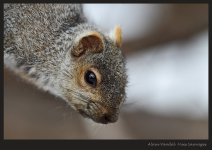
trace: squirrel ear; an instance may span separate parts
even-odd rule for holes
[[[72,54],[73,55],[77,57],[81,56],[83,54],[87,51],[93,52],[94,53],[98,53],[102,51],[104,47],[103,40],[102,36],[97,32],[93,31],[89,32],[85,32],[87,33],[81,35],[76,39],[77,43],[75,47],[73,48],[71,52]]]
[[[118,25],[116,26],[115,26],[114,30],[110,32],[109,37],[110,35],[110,37],[114,42],[116,45],[117,46],[120,48],[122,44],[122,31],[120,26]]]

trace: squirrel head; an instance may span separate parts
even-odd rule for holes
[[[84,31],[80,34],[76,35],[73,42],[71,46],[67,51],[66,57],[61,68],[60,77],[61,81],[59,83],[62,90],[63,96],[66,101],[76,110],[85,117],[90,118],[96,122],[105,124],[117,121],[120,108],[121,104],[125,101],[125,89],[127,81],[127,77],[126,73],[124,57],[120,48],[121,44],[121,31],[118,27],[115,31],[115,34],[120,34],[112,38],[101,33],[95,30],[88,30]]]

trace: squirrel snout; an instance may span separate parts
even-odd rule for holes
[[[91,114],[85,111],[86,110],[78,109],[78,111],[83,117],[90,118],[94,121],[98,123],[106,124],[111,123],[113,123],[117,121],[118,119],[118,113],[116,113],[106,112],[100,115],[101,114],[95,115],[91,113]]]
[[[116,122],[118,118],[117,115],[106,113],[108,114],[103,114],[98,120],[98,122],[105,124],[110,123]]]

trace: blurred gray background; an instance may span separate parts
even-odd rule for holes
[[[74,111],[62,100],[40,90],[24,81],[5,68],[4,71],[4,138],[7,139],[208,139],[208,4],[83,4],[84,12],[90,23],[96,24],[105,32],[111,31],[117,24],[121,26],[123,31],[123,51],[126,56],[129,81],[127,89],[127,100],[121,110],[120,117],[117,123],[106,125],[97,124],[89,120],[82,117]]]

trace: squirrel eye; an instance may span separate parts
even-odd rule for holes
[[[96,75],[94,74],[95,73],[89,70],[85,73],[85,77],[84,77],[86,82],[93,87],[96,87],[97,81]]]

